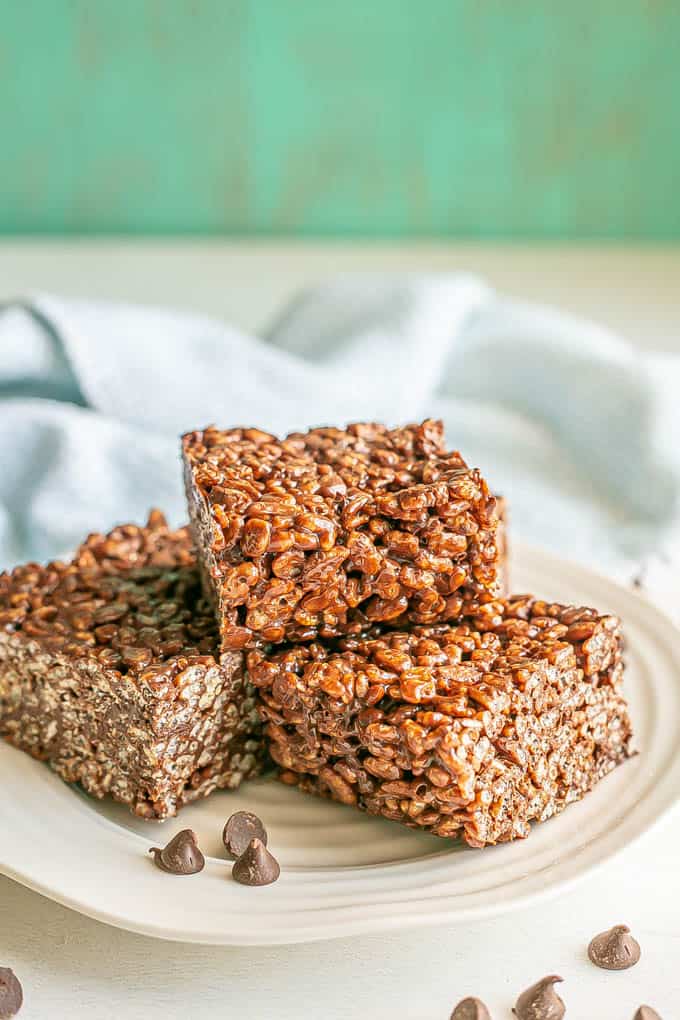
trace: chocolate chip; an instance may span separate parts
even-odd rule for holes
[[[591,961],[598,967],[609,970],[623,970],[633,966],[639,961],[641,953],[639,944],[629,933],[630,929],[624,925],[616,925],[609,930],[596,935],[591,941],[588,948],[588,955]]]
[[[562,1020],[566,1011],[564,1003],[554,990],[554,984],[563,980],[560,976],[551,975],[543,978],[520,995],[513,1010],[518,1020]]]
[[[491,1020],[488,1010],[484,1004],[477,997],[468,997],[458,1003],[451,1015],[450,1020]]]
[[[239,858],[246,850],[252,839],[257,838],[266,846],[268,841],[267,833],[262,822],[255,814],[245,811],[240,811],[231,815],[225,825],[223,832],[223,841],[228,854],[234,859]]]
[[[166,872],[177,875],[190,875],[202,871],[205,865],[205,859],[198,846],[196,834],[188,828],[178,833],[167,845],[164,849],[156,848],[151,848],[149,852],[154,854],[154,860],[157,866]]]
[[[0,967],[0,1020],[9,1020],[19,1012],[23,1003],[23,993],[21,985],[11,969]]]
[[[232,876],[239,883],[250,886],[262,886],[272,883],[277,880],[280,874],[279,864],[260,839],[253,837],[245,851],[234,864],[232,870]]]
[[[648,1006],[642,1004],[635,1013],[633,1020],[661,1020],[660,1015],[655,1010]]]

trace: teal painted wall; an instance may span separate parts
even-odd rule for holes
[[[359,237],[400,236],[680,238],[680,0],[187,0],[0,0],[0,233],[226,234]]]

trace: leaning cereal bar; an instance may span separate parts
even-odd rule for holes
[[[175,814],[179,807],[220,787],[234,788],[245,777],[258,771],[262,754],[254,692],[245,680],[242,653],[232,652],[219,657],[214,613],[203,597],[188,528],[172,532],[156,510],[145,527],[122,525],[107,535],[91,535],[70,563],[28,564],[0,576],[0,736],[35,757],[46,760],[60,776],[99,797],[110,794],[143,817],[162,819]]]

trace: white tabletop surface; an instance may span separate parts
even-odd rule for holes
[[[680,1019],[680,869],[676,861],[680,839],[680,811],[595,876],[558,899],[507,916],[454,929],[437,929],[272,949],[213,948],[165,943],[119,931],[80,916],[0,877],[0,966],[11,966],[23,982],[26,998],[21,1020],[203,1018],[365,1020],[447,1020],[454,1004],[467,994],[484,998],[495,1020],[510,1020],[513,1001],[522,988],[547,973],[560,973],[566,981],[560,988],[572,1020],[630,1020],[640,1003],[653,1005],[664,1020]],[[482,273],[501,289],[530,300],[554,303],[614,327],[640,347],[680,351],[680,248],[516,247],[457,245],[288,245],[205,242],[168,243],[7,241],[0,243],[0,300],[41,291],[180,306],[214,314],[257,329],[296,288],[336,271],[360,269],[465,269]],[[616,923],[629,923],[643,947],[642,962],[633,970],[616,975],[594,969],[584,955],[591,935]],[[49,853],[50,833],[45,831],[45,853]]]

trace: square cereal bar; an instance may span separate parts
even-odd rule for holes
[[[592,610],[547,604],[524,595],[468,605],[468,615],[456,626],[441,625],[341,639],[333,643],[250,651],[247,656],[249,676],[260,692],[268,747],[286,782],[440,836],[459,838],[476,847],[527,836],[531,820],[545,820],[582,796],[630,753],[631,724],[622,691],[620,621]]]
[[[191,522],[206,585],[218,610],[224,650],[287,641],[304,642],[360,632],[377,623],[401,626],[451,620],[460,614],[464,595],[501,592],[502,576],[497,504],[478,470],[468,468],[459,453],[445,451],[441,422],[429,421],[391,430],[376,424],[353,424],[344,429],[320,428],[279,439],[255,429],[204,429],[183,436],[185,479]]]
[[[244,678],[243,655],[234,651],[219,658],[215,615],[203,596],[188,528],[171,532],[161,514],[155,511],[145,527],[120,526],[107,535],[90,535],[71,563],[26,564],[0,576],[0,735],[17,747],[46,762],[67,782],[77,782],[97,798],[109,794],[143,817],[161,819],[174,815],[179,807],[220,787],[233,787],[258,770],[260,755],[259,726],[254,694]]]

